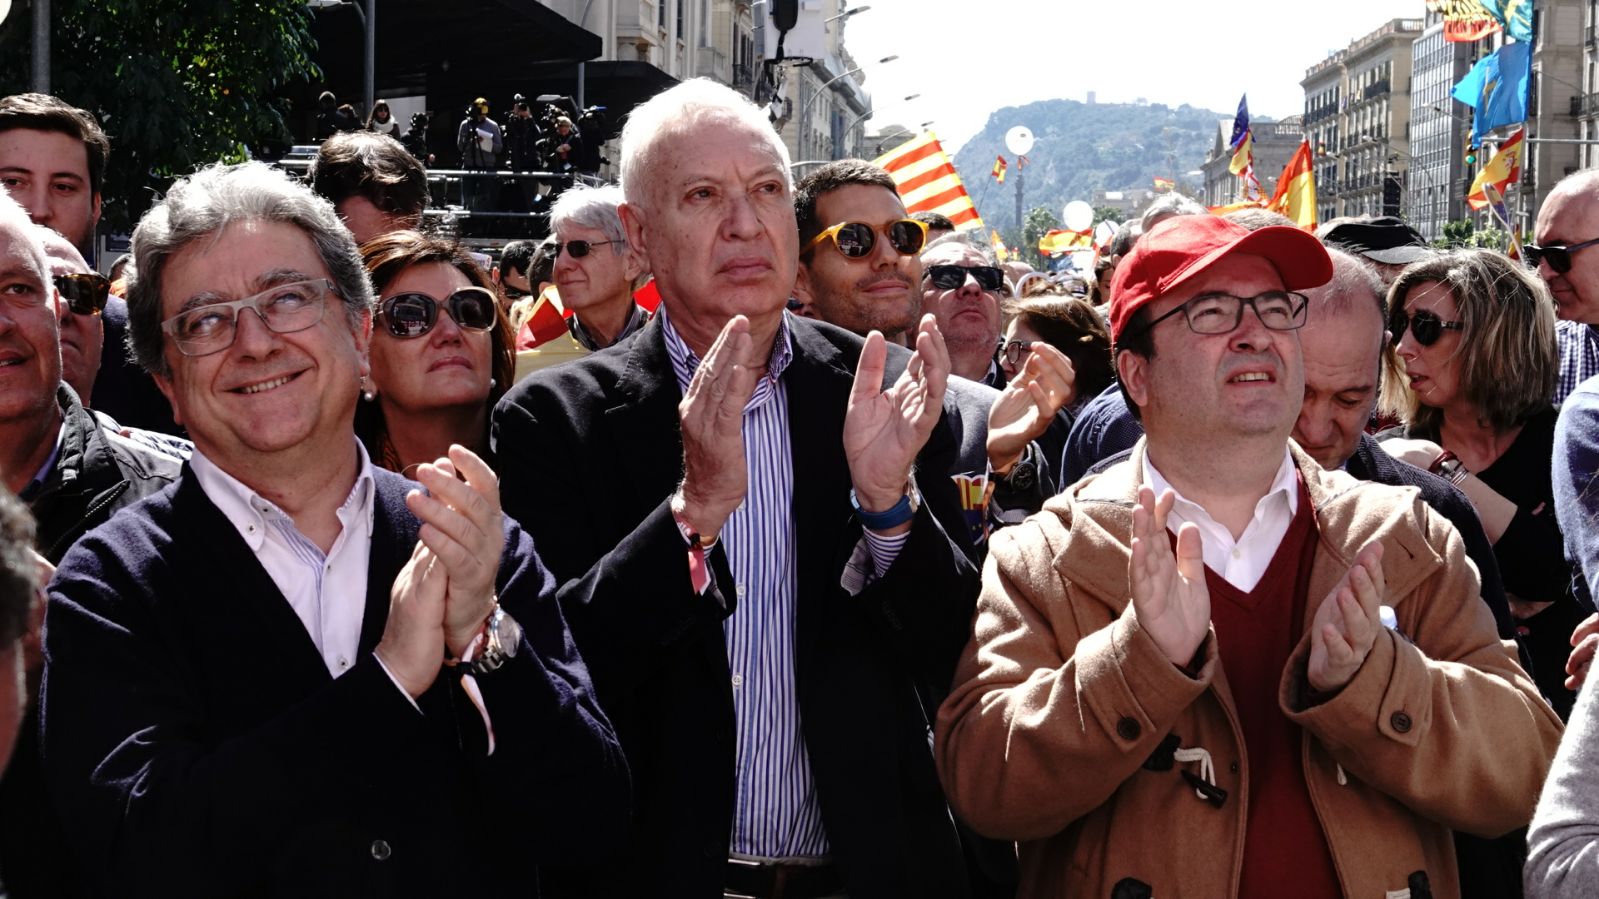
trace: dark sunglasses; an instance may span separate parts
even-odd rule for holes
[[[596,247],[614,244],[626,244],[624,240],[591,241],[581,240],[573,240],[562,243],[558,242],[553,245],[554,255],[558,258],[562,252],[567,252],[574,258],[584,258]]]
[[[98,273],[68,273],[54,276],[54,285],[67,304],[69,311],[79,315],[96,315],[101,313],[108,300],[110,280]]]
[[[380,314],[386,323],[389,333],[397,338],[406,339],[424,336],[431,331],[437,322],[439,306],[443,305],[459,328],[476,331],[488,331],[494,326],[496,310],[494,295],[486,289],[474,286],[460,289],[442,301],[421,293],[402,293],[383,300],[380,305]]]
[[[1569,272],[1572,265],[1571,254],[1588,247],[1599,244],[1599,237],[1573,245],[1551,244],[1543,246],[1528,244],[1523,247],[1524,255],[1530,267],[1536,268],[1542,261],[1546,261],[1555,272],[1563,274]]]
[[[533,295],[531,292],[522,290],[516,287],[502,281],[499,288],[507,300],[516,300],[528,297]]]
[[[936,288],[948,290],[958,289],[963,286],[969,274],[984,291],[999,291],[1004,285],[1004,273],[999,267],[985,265],[971,266],[951,264],[928,265],[925,276],[930,279]]]
[[[1417,343],[1425,347],[1433,346],[1441,336],[1443,330],[1463,330],[1464,326],[1463,322],[1442,320],[1438,315],[1430,311],[1422,310],[1410,315],[1402,309],[1397,309],[1391,317],[1390,330],[1392,334],[1391,342],[1395,347],[1399,344],[1407,329],[1411,331]]]
[[[863,258],[874,250],[879,229],[869,224],[858,222],[842,222],[827,228],[813,238],[804,249],[808,251],[830,238],[841,254],[848,258]],[[910,219],[901,219],[884,226],[881,231],[895,250],[902,255],[914,255],[920,252],[925,243],[928,227],[925,223]]]

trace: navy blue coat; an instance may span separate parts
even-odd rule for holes
[[[391,585],[414,547],[419,527],[403,500],[415,483],[377,471],[369,576],[357,665],[334,680],[299,619],[238,533],[186,469],[178,482],[89,533],[64,559],[50,589],[42,709],[44,763],[58,808],[99,893],[121,896],[441,896],[467,890],[474,896],[537,896],[537,862],[590,852],[626,829],[629,779],[614,734],[598,707],[554,596],[554,583],[523,532],[508,520],[497,585],[502,604],[525,628],[519,653],[501,669],[478,679],[495,728],[496,752],[486,757],[485,731],[449,667],[413,707],[371,655],[385,627]]]
[[[739,612],[723,550],[712,551],[716,595],[696,596],[690,585],[685,544],[670,515],[668,501],[683,473],[677,405],[681,398],[657,316],[645,329],[605,351],[536,373],[503,398],[493,420],[505,508],[529,530],[558,578],[583,582],[561,599],[626,751],[635,784],[635,828],[607,865],[572,871],[562,885],[576,895],[712,898],[722,895],[735,795],[735,720],[723,620]],[[841,439],[846,402],[863,341],[831,325],[790,318],[795,358],[785,373],[795,484],[793,497],[797,564],[794,688],[829,844],[851,899],[891,896],[965,896],[968,862],[932,764],[930,722],[970,632],[978,584],[951,478],[958,443],[947,421],[939,423],[918,458],[916,480],[924,500],[903,550],[884,578],[852,597],[840,586],[841,572],[862,531],[849,501],[850,479]],[[896,378],[907,354],[896,354],[884,379]]]

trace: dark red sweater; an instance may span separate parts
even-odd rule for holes
[[[1277,703],[1279,682],[1290,655],[1302,632],[1316,533],[1312,505],[1301,480],[1297,513],[1261,581],[1246,594],[1206,567],[1206,577],[1219,654],[1237,710],[1247,752],[1249,805],[1239,897],[1338,897],[1342,895],[1333,861],[1306,787],[1302,761],[1302,730],[1283,714]]]

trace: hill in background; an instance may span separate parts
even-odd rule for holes
[[[1093,203],[1095,190],[1151,189],[1154,177],[1173,178],[1175,172],[1181,185],[1194,185],[1197,179],[1180,179],[1181,174],[1198,169],[1213,145],[1218,121],[1231,115],[1184,105],[1174,108],[1161,104],[1090,104],[1058,98],[994,111],[982,131],[967,142],[953,158],[986,224],[998,228],[1015,228],[1015,160],[1004,144],[1005,132],[1020,124],[1031,129],[1037,139],[1025,171],[1022,212],[1041,205],[1058,215],[1065,204],[1075,199]],[[1004,155],[1010,165],[1005,185],[996,185],[990,174],[997,155]]]

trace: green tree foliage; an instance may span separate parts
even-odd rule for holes
[[[1101,207],[1095,207],[1093,222],[1096,227],[1102,222],[1111,221],[1121,224],[1123,213],[1115,207],[1103,206]]]
[[[1434,246],[1444,249],[1475,248],[1485,248],[1503,252],[1508,250],[1510,243],[1509,232],[1496,228],[1477,229],[1471,220],[1446,222],[1443,228],[1443,237],[1433,242]]]
[[[277,96],[290,82],[321,77],[313,60],[312,13],[304,0],[53,0],[51,87],[54,94],[97,115],[111,139],[112,153],[104,184],[104,218],[115,228],[128,228],[172,180],[214,161],[242,162],[251,146],[288,143],[287,103]],[[31,10],[21,5],[0,29],[0,89],[9,94],[28,89],[31,69]]]

